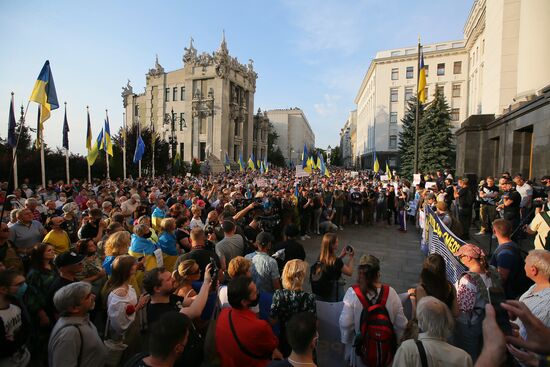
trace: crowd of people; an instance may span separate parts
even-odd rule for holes
[[[0,366],[306,366],[323,365],[316,352],[318,340],[317,302],[343,302],[339,322],[346,366],[454,366],[547,365],[550,352],[550,253],[546,250],[550,221],[548,205],[521,176],[502,175],[497,184],[489,176],[476,187],[468,178],[453,179],[449,172],[437,172],[412,183],[397,176],[385,183],[368,171],[332,170],[330,177],[316,175],[296,179],[294,171],[274,168],[266,172],[229,172],[208,176],[60,182],[37,188],[26,182],[8,193],[8,183],[2,184],[0,194],[3,217],[0,234]],[[381,282],[381,261],[368,253],[355,260],[355,248],[340,244],[338,234],[348,226],[373,226],[382,221],[403,233],[422,225],[422,212],[429,205],[446,226],[467,241],[474,223],[480,223],[479,235],[494,234],[498,247],[491,256],[474,243],[465,244],[454,254],[468,269],[454,285],[447,280],[445,259],[421,246],[426,255],[417,286],[407,292],[413,308],[407,315],[396,289]],[[314,263],[308,265],[302,241],[313,238],[319,241],[319,255]],[[526,256],[517,241],[534,234],[534,248]],[[356,277],[357,283],[345,290],[343,277]],[[544,177],[542,183],[550,189],[550,177]]]

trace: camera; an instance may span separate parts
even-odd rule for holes
[[[348,253],[352,253],[354,250],[350,243],[349,242],[347,246],[346,244],[345,251]]]

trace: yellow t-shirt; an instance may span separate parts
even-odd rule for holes
[[[43,243],[47,243],[51,245],[54,249],[55,253],[58,254],[68,251],[70,247],[70,241],[69,237],[65,231],[55,231],[51,230],[47,234],[43,240]]]
[[[534,243],[535,249],[545,249],[544,246],[548,246],[548,244],[543,243],[547,236],[550,231],[550,227],[543,218],[541,213],[537,213],[529,226],[530,230],[537,233],[535,237]],[[550,211],[546,211],[547,214],[550,215]]]

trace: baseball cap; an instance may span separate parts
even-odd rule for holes
[[[265,246],[271,242],[272,242],[272,237],[270,233],[263,231],[259,233],[256,238],[256,242],[262,246]]]
[[[482,257],[486,257],[485,253],[482,249],[475,245],[471,244],[466,244],[462,246],[461,246],[458,251],[453,254],[455,257],[466,256],[477,259]]]
[[[83,261],[85,257],[86,256],[82,255],[76,253],[72,251],[69,251],[62,253],[55,258],[54,263],[56,267],[60,268],[66,266],[77,264]]]

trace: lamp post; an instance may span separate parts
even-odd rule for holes
[[[184,117],[177,117],[172,108],[171,113],[166,115],[163,121],[164,125],[168,125],[168,128],[170,132],[170,137],[169,135],[168,140],[170,147],[170,153],[171,167],[172,175],[174,175],[174,163],[175,151],[178,143],[178,139],[177,139],[175,126],[178,121],[182,129],[187,127]]]
[[[332,149],[330,145],[327,148],[327,165],[330,165],[331,153],[331,149]]]

